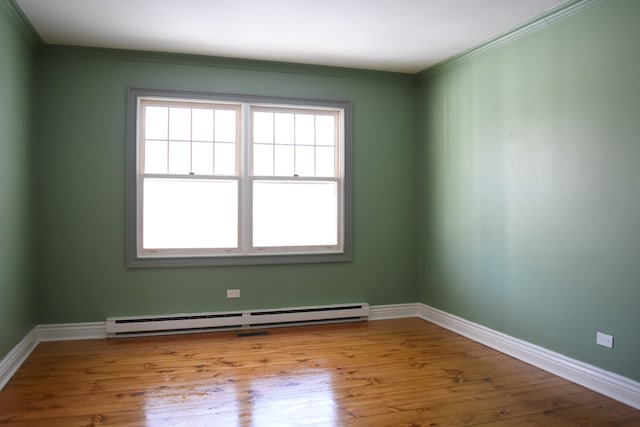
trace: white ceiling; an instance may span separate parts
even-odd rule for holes
[[[16,0],[45,43],[54,44],[154,51],[327,65],[415,73],[486,41],[552,9],[576,0]]]

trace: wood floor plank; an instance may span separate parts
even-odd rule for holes
[[[17,426],[234,426],[368,426],[565,426],[640,426],[640,411],[617,402],[419,319],[399,319],[346,324],[273,329],[267,335],[239,338],[235,332],[41,343],[0,393],[0,425]]]

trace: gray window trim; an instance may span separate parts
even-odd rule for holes
[[[215,266],[289,264],[348,262],[352,261],[352,121],[351,102],[343,101],[248,95],[242,95],[139,88],[128,88],[127,94],[126,139],[126,263],[129,268],[194,267]],[[338,253],[327,253],[272,255],[244,255],[193,257],[141,258],[137,257],[137,223],[136,219],[137,187],[136,183],[137,147],[137,101],[139,97],[161,97],[183,99],[194,99],[257,103],[263,103],[340,108],[344,110],[344,232],[343,251]]]

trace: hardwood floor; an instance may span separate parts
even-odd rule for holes
[[[237,337],[237,332],[41,343],[0,394],[0,425],[17,426],[278,426],[543,426],[640,426],[640,411],[588,390],[419,319],[412,318],[333,325],[272,329],[264,336]]]

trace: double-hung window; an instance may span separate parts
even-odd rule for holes
[[[350,104],[345,102],[240,96],[130,89],[128,111],[128,222],[127,254],[129,266],[178,266],[349,261],[351,256],[350,138],[349,134]]]

